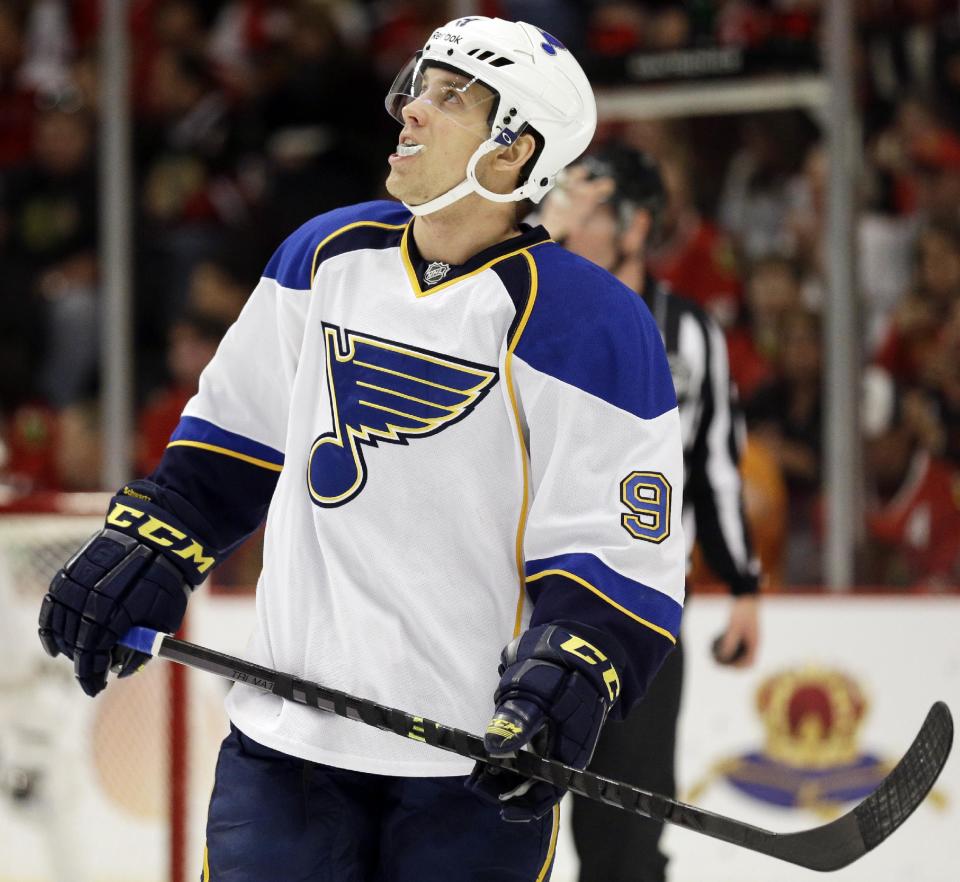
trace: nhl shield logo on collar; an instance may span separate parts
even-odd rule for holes
[[[450,265],[443,262],[436,261],[429,264],[423,275],[423,280],[425,284],[432,286],[442,281],[450,270]]]

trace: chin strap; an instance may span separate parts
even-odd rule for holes
[[[473,191],[473,187],[469,179],[465,179],[457,185],[439,196],[424,203],[413,205],[403,202],[404,207],[415,216],[421,216],[433,213],[459,200]]]
[[[404,207],[415,216],[428,215],[448,206],[471,193],[475,193],[488,200],[499,203],[515,202],[532,197],[537,203],[553,185],[553,179],[546,188],[539,188],[534,181],[529,180],[522,186],[509,193],[497,193],[486,188],[476,178],[476,166],[483,156],[505,145],[502,134],[497,139],[492,138],[482,143],[476,150],[468,163],[464,180],[446,192],[424,203],[413,205],[403,202]]]

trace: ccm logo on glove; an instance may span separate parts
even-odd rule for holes
[[[574,655],[591,665],[606,664],[606,668],[602,673],[602,678],[607,688],[611,705],[615,702],[620,693],[620,681],[616,670],[605,655],[601,651],[581,637],[574,635],[560,645],[561,649]],[[584,650],[589,650],[585,654]]]
[[[62,653],[74,662],[75,675],[84,691],[92,697],[106,688],[109,670],[117,670],[122,678],[136,672],[150,658],[146,654],[116,645],[132,626],[142,626],[173,634],[181,623],[192,588],[202,582],[206,574],[217,562],[216,553],[193,535],[195,528],[182,520],[182,514],[161,505],[166,500],[162,491],[144,480],[133,487],[125,487],[111,500],[104,528],[89,539],[54,577],[42,603],[38,621],[38,634],[45,651],[54,658]],[[137,488],[156,489],[156,500]]]
[[[143,511],[127,504],[115,502],[106,519],[108,525],[122,528],[129,534],[134,532],[155,545],[166,550],[171,554],[195,565],[197,573],[201,575],[207,572],[215,563],[215,557],[206,553],[202,545],[182,531]]]

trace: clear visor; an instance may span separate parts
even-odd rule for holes
[[[386,96],[385,105],[389,114],[402,125],[406,124],[402,114],[403,108],[415,101],[424,102],[465,128],[490,136],[490,117],[498,97],[497,93],[475,77],[441,66],[434,62],[423,60],[419,51],[407,63],[395,79]]]

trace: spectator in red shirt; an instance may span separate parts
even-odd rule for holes
[[[171,326],[168,338],[167,365],[170,377],[169,383],[152,397],[140,414],[138,423],[137,472],[149,473],[157,466],[187,402],[197,392],[200,374],[212,358],[228,326],[218,318],[195,312],[186,314]]]
[[[48,405],[35,401],[22,404],[13,409],[8,419],[3,422],[1,443],[4,453],[0,467],[0,483],[6,492],[18,496],[24,496],[34,492],[57,489],[59,485],[54,452],[57,444],[58,432],[56,411]]]
[[[915,174],[917,209],[923,217],[935,222],[954,224],[960,220],[960,135],[940,123],[938,119],[932,128],[913,137],[910,142],[909,152]]]
[[[936,404],[941,435],[937,449],[949,460],[954,468],[960,468],[960,299],[953,304],[949,319],[944,326],[934,349],[925,360],[924,371],[925,388],[930,392]]]
[[[937,590],[955,589],[960,579],[960,474],[945,461],[931,455],[922,442],[922,402],[901,394],[888,374],[874,367],[865,377],[863,414],[865,450],[868,546],[865,558],[868,578],[875,583],[899,586],[920,586]]]
[[[11,416],[3,439],[7,454],[6,459],[0,463],[0,482],[7,498],[22,499],[27,497],[64,492],[84,492],[100,490],[102,457],[101,418],[99,404],[95,399],[87,398],[57,410],[43,404],[33,403],[21,406]]]
[[[915,287],[895,309],[886,337],[876,356],[876,363],[889,372],[898,382],[913,385],[921,382],[926,359],[937,347],[944,328],[956,303],[960,302],[960,226],[936,222],[925,229],[917,244],[917,277]]]

